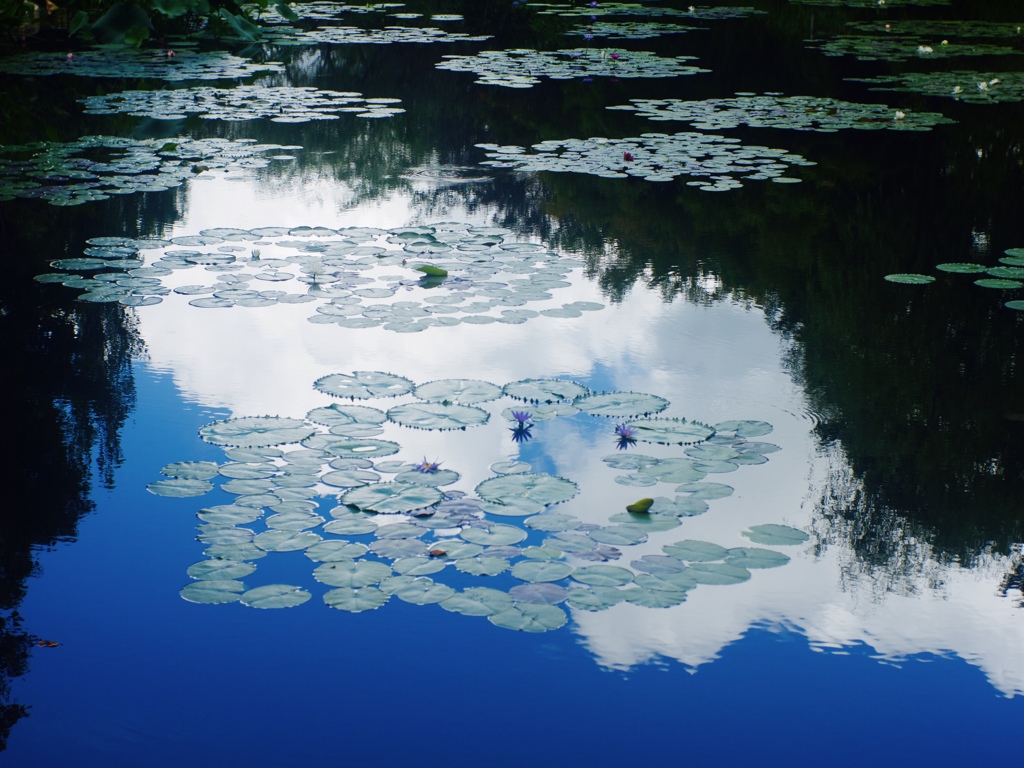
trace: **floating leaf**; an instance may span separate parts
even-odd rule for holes
[[[752,525],[749,530],[741,534],[755,543],[770,545],[796,545],[809,541],[809,536],[798,529],[783,525],[773,524]]]
[[[573,608],[588,611],[601,611],[621,602],[625,599],[624,594],[614,587],[591,586],[587,589],[576,588],[569,590],[566,602]]]
[[[248,448],[255,448],[301,442],[316,431],[302,420],[281,417],[263,416],[261,417],[245,417],[229,419],[208,424],[200,428],[199,433],[201,438],[207,442],[219,445]]]
[[[277,552],[294,551],[302,550],[320,541],[321,536],[307,531],[299,532],[270,530],[255,536],[252,543],[260,549],[269,552],[273,551]]]
[[[576,569],[571,575],[572,579],[589,585],[613,587],[627,584],[633,580],[633,574],[628,569],[616,566],[600,565],[594,565]]]
[[[488,382],[468,379],[444,379],[430,382],[417,386],[413,392],[416,397],[428,402],[449,402],[464,405],[471,405],[496,399],[502,395],[502,389],[496,385]]]
[[[736,584],[750,579],[750,572],[744,568],[724,563],[704,562],[696,562],[690,565],[689,573],[696,582],[703,584],[712,584],[721,585]]]
[[[464,429],[469,426],[477,426],[487,422],[489,414],[482,409],[471,406],[437,403],[414,403],[391,408],[387,413],[388,419],[403,426],[422,429],[441,430]]]
[[[523,584],[512,588],[509,592],[510,596],[519,604],[555,605],[562,602],[567,598],[569,590],[564,587],[548,583],[541,583],[537,584]]]
[[[178,462],[166,465],[161,469],[161,473],[170,477],[179,479],[198,480],[208,480],[216,476],[221,468],[216,463],[201,461],[189,461],[187,462]]]
[[[484,546],[500,546],[513,544],[523,541],[527,536],[526,532],[515,526],[500,524],[493,524],[487,529],[475,528],[465,528],[459,535],[467,541]]]
[[[384,605],[391,596],[374,587],[367,587],[358,589],[343,587],[330,590],[323,597],[324,602],[330,607],[355,613],[378,608]]]
[[[757,569],[778,567],[784,565],[790,561],[789,556],[772,550],[757,548],[734,548],[729,550],[725,562],[729,564],[749,569]]]
[[[315,543],[305,549],[304,553],[306,557],[315,562],[333,562],[358,559],[368,551],[368,547],[360,543],[352,543],[342,540],[326,540]]]
[[[392,482],[393,483],[380,483],[354,488],[346,492],[341,498],[343,504],[356,506],[360,509],[368,510],[384,514],[405,513],[431,506],[443,499],[443,494],[435,487]]]
[[[536,403],[555,403],[574,400],[590,392],[586,387],[575,382],[559,379],[526,379],[506,384],[503,390],[505,395],[518,399]]]
[[[375,458],[394,454],[400,450],[400,445],[392,441],[317,434],[303,441],[303,445],[319,450],[331,455],[342,458]]]
[[[540,560],[526,560],[515,564],[511,569],[512,575],[524,581],[533,582],[549,582],[558,581],[567,577],[573,572],[574,567],[564,562]]]
[[[510,609],[487,616],[488,620],[497,626],[509,629],[531,632],[542,632],[557,629],[564,625],[567,620],[566,614],[560,608],[550,605],[527,604],[514,604]]]
[[[316,580],[331,586],[356,588],[369,586],[378,583],[392,574],[391,568],[383,563],[374,561],[358,560],[354,561],[338,561],[326,562],[314,569],[313,575]]]
[[[513,607],[513,599],[505,592],[483,587],[475,587],[456,594],[441,602],[440,606],[446,610],[472,616],[488,616],[509,610]]]
[[[663,591],[646,588],[635,588],[622,591],[625,600],[636,605],[647,608],[666,608],[678,605],[686,600],[686,591]]]
[[[447,585],[438,584],[427,578],[417,578],[393,592],[394,595],[403,601],[419,605],[433,604],[442,602],[454,596],[456,591]]]
[[[155,495],[176,498],[194,497],[205,494],[213,489],[213,485],[203,480],[174,478],[174,479],[156,481],[147,485],[147,490]]]
[[[238,601],[244,589],[242,582],[228,579],[210,579],[190,583],[180,590],[181,597],[190,602],[206,604],[220,604]]]
[[[412,382],[403,377],[379,372],[357,371],[352,374],[331,374],[323,377],[314,382],[314,386],[317,390],[333,396],[354,399],[366,399],[398,396],[410,392],[413,388]]]
[[[547,505],[563,502],[572,498],[578,493],[578,487],[573,481],[545,474],[522,473],[511,475],[503,475],[482,481],[475,490],[480,498],[494,503],[513,505],[519,499],[524,499],[528,502]]]
[[[708,425],[683,419],[654,418],[628,422],[628,426],[635,428],[635,438],[640,441],[670,445],[687,445],[704,441],[714,435],[715,430]]]
[[[301,605],[310,599],[310,593],[298,587],[282,584],[273,584],[249,590],[241,595],[240,602],[250,607],[264,609],[286,608]]]
[[[504,558],[491,556],[480,556],[473,558],[467,558],[459,559],[456,563],[456,569],[469,574],[477,576],[495,576],[509,569],[510,565],[508,560]]]
[[[663,551],[667,554],[688,562],[709,562],[723,559],[729,553],[726,548],[714,543],[696,540],[683,540],[673,544],[662,546]],[[770,543],[761,541],[757,543]]]
[[[626,418],[644,416],[662,411],[669,405],[669,401],[657,396],[642,393],[626,392],[604,392],[590,394],[578,397],[573,401],[573,405],[580,410],[591,415],[613,418]]]

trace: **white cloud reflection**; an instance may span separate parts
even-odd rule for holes
[[[826,460],[816,449],[803,396],[783,367],[784,343],[769,330],[760,310],[725,301],[705,308],[680,301],[667,305],[654,293],[637,287],[621,303],[576,319],[535,318],[521,325],[457,326],[411,334],[310,324],[308,304],[255,309],[205,310],[183,307],[186,297],[139,309],[139,325],[153,367],[170,372],[186,398],[239,415],[268,414],[298,417],[333,400],[311,388],[316,379],[328,373],[373,370],[391,371],[420,383],[439,378],[477,378],[500,384],[527,377],[565,376],[591,380],[601,388],[650,392],[671,400],[669,414],[712,423],[733,418],[761,419],[776,425],[769,439],[784,448],[764,464],[712,479],[735,486],[735,495],[711,502],[711,510],[624,552],[624,563],[681,539],[702,539],[733,547],[750,544],[739,532],[756,523],[782,523],[809,529]],[[816,557],[806,545],[780,548],[794,558],[786,567],[758,571],[741,586],[700,586],[678,607],[651,610],[624,603],[598,613],[573,611],[573,629],[600,665],[625,669],[664,656],[696,668],[707,663],[754,625],[780,625],[797,629],[818,647],[835,648],[863,642],[887,660],[920,653],[955,654],[980,667],[996,689],[1007,695],[1024,692],[1024,613],[996,591],[1009,563],[996,557],[972,569],[935,563],[942,584],[909,594],[874,596],[869,585],[843,580],[842,566],[853,554],[835,544]],[[590,523],[601,523],[639,495],[671,493],[670,488],[640,489],[619,486],[600,458],[613,451],[611,423],[600,440],[553,436],[544,447],[557,472],[578,482],[582,493],[565,508]],[[286,216],[239,185],[234,217],[220,203],[215,220],[207,216],[196,184],[189,218],[174,234],[193,234],[203,227],[319,224],[393,227],[410,223],[412,210],[401,200],[339,217],[315,206]],[[488,475],[488,463],[516,455],[504,423],[494,418],[489,426],[455,433],[402,430],[403,460],[428,457],[464,473],[458,487],[468,491]],[[572,287],[559,291],[558,301],[603,301],[595,285],[578,277]],[[454,212],[451,219],[483,224],[480,218]]]

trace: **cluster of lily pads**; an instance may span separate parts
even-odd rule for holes
[[[301,147],[258,143],[254,140],[196,139],[181,137],[170,139],[134,139],[109,136],[87,136],[72,142],[38,142],[0,147],[0,202],[18,197],[40,199],[54,205],[67,206],[108,199],[110,195],[165,190],[179,186],[188,179],[250,179],[255,170],[266,167],[275,159],[294,159],[293,155],[269,154],[295,150]]]
[[[202,52],[191,50],[142,50],[101,48],[72,54],[42,52],[18,54],[0,59],[0,73],[35,76],[63,74],[97,78],[152,79],[168,81],[236,79],[263,73],[284,71],[282,64],[271,62],[258,63],[223,51]]]
[[[986,72],[961,70],[948,72],[908,73],[896,75],[886,75],[869,78],[850,79],[875,86],[870,90],[910,92],[930,96],[948,97],[960,101],[977,104],[985,103],[1016,102],[1024,100],[1024,72]]]
[[[599,2],[582,4],[528,3],[531,8],[540,9],[538,15],[556,15],[564,17],[577,17],[581,16],[598,17],[613,15],[618,16],[666,17],[672,17],[707,20],[742,18],[767,12],[752,7],[708,6],[690,6],[685,9],[679,9],[654,5],[642,5],[635,3]]]
[[[290,8],[299,21],[311,20],[316,21],[332,21],[345,14],[353,14],[364,15],[375,13],[385,13],[404,7],[404,3],[368,3],[364,5],[354,5],[322,0],[317,0],[313,2],[303,2],[290,5]],[[292,24],[291,20],[284,18],[274,5],[262,10],[257,5],[242,6],[260,14],[259,18],[262,23],[271,24]]]
[[[345,26],[331,26],[297,32],[273,38],[273,43],[281,45],[343,44],[374,44],[415,43],[419,44],[461,42],[481,42],[490,39],[491,35],[470,35],[466,33],[448,32],[432,27],[387,26],[381,29],[367,29]]]
[[[1009,22],[1002,22],[971,20],[941,20],[909,19],[885,21],[850,21],[846,24],[859,32],[873,34],[885,33],[897,35],[908,35],[944,38],[952,37],[973,38],[985,37],[1020,38],[1024,35],[1024,24]]]
[[[1006,255],[999,260],[1002,264],[993,267],[971,262],[953,262],[938,264],[935,268],[941,272],[961,274],[988,275],[974,280],[974,284],[984,288],[1000,290],[1012,290],[1024,288],[1024,248],[1010,248],[1005,251]],[[896,273],[884,276],[888,282],[913,285],[925,285],[935,282],[935,276],[913,273]],[[1007,307],[1016,310],[1024,310],[1024,300],[1012,300],[1005,303]]]
[[[475,73],[478,77],[476,84],[501,86],[513,88],[528,88],[540,82],[541,76],[556,80],[587,79],[596,76],[623,78],[661,78],[710,72],[686,63],[694,58],[686,56],[661,57],[653,53],[613,48],[576,48],[551,51],[538,51],[531,49],[514,49],[498,51],[485,51],[475,55],[446,55],[436,67],[443,70]]]
[[[639,116],[658,121],[684,121],[701,130],[723,130],[743,125],[755,128],[780,128],[824,132],[852,129],[928,130],[935,125],[956,122],[938,113],[894,109],[886,105],[852,103],[826,97],[799,96],[787,97],[772,93],[761,95],[739,93],[736,97],[690,101],[671,99],[631,99],[632,104],[607,107],[614,110],[633,111]]]
[[[422,331],[431,326],[498,323],[519,324],[539,316],[569,318],[604,308],[599,302],[577,301],[535,310],[525,305],[552,300],[554,290],[569,286],[569,273],[582,268],[581,260],[551,252],[541,244],[517,241],[509,229],[440,221],[431,225],[386,230],[377,228],[261,227],[249,230],[224,228],[202,230],[199,235],[157,240],[104,237],[90,239],[82,257],[57,259],[50,264],[56,271],[37,276],[35,280],[84,290],[78,300],[134,306],[156,305],[171,293],[190,298],[189,305],[201,308],[262,307],[294,303],[318,303],[310,322],[353,328],[379,327],[396,332]],[[184,270],[201,269],[207,282],[182,284]],[[283,290],[298,285],[296,292]]]
[[[881,10],[891,7],[914,6],[926,6],[949,5],[952,0],[789,0],[796,4],[839,7],[840,6],[856,8],[875,8]]]
[[[1016,55],[1023,52],[1011,46],[982,43],[962,43],[945,40],[937,41],[925,38],[906,36],[867,35],[839,35],[826,40],[810,42],[808,47],[816,49],[829,57],[850,56],[863,61],[880,60],[894,62],[915,59],[934,59],[970,56]]]
[[[406,111],[396,106],[401,100],[392,98],[364,98],[361,93],[325,90],[309,87],[240,85],[233,88],[198,87],[158,91],[136,90],[90,96],[79,100],[85,105],[85,114],[122,114],[168,120],[181,119],[189,115],[198,115],[205,119],[236,121],[269,118],[275,122],[305,122],[311,120],[338,119],[338,113],[351,113],[364,118],[384,118]]]
[[[611,39],[625,39],[634,40],[649,39],[671,34],[678,34],[703,28],[687,26],[670,22],[618,22],[596,21],[588,24],[575,26],[566,32],[566,36],[582,36],[588,39],[594,38]]]
[[[688,185],[707,191],[725,191],[741,187],[741,180],[769,180],[782,183],[798,183],[799,179],[782,175],[791,165],[810,166],[814,163],[784,150],[741,144],[738,139],[692,132],[672,134],[647,133],[640,137],[619,139],[596,138],[547,141],[533,145],[534,153],[528,153],[524,147],[478,144],[492,159],[481,163],[494,167],[515,169],[521,171],[546,171],[584,173],[610,178],[638,177],[650,181],[670,181],[678,176],[696,177]]]
[[[327,587],[321,598],[331,608],[355,613],[381,607],[392,598],[472,616],[485,616],[498,627],[534,632],[557,629],[568,621],[562,603],[576,610],[601,611],[623,601],[651,609],[678,605],[699,585],[740,583],[751,578],[751,570],[783,566],[790,556],[766,547],[725,547],[712,542],[683,539],[663,544],[661,552],[627,560],[624,551],[680,526],[685,519],[708,511],[708,502],[732,494],[732,486],[703,480],[710,474],[734,471],[744,464],[762,464],[779,446],[752,439],[770,433],[772,425],[757,421],[728,421],[714,426],[658,416],[670,403],[659,396],[630,392],[594,392],[573,380],[528,378],[501,386],[480,380],[446,379],[416,385],[407,378],[377,371],[327,375],[314,384],[319,391],[346,401],[312,409],[304,419],[265,416],[232,418],[203,426],[199,436],[225,450],[226,462],[182,461],[163,467],[165,478],[147,486],[156,495],[191,499],[218,489],[235,497],[230,502],[203,507],[197,514],[206,559],[187,568],[192,581],[180,591],[187,601],[212,604],[236,602],[255,608],[284,608],[302,604],[313,596],[305,586],[275,583],[252,585],[257,561],[271,553],[302,552],[312,563],[312,578]],[[515,458],[496,460],[470,493],[453,488],[462,477],[436,460],[411,461],[389,458],[403,452],[399,442],[376,437],[400,427],[459,432],[502,421],[534,429],[552,419],[619,420],[615,432],[632,447],[642,441],[665,456],[617,453],[602,459],[608,468],[629,473],[617,478],[622,486],[675,486],[674,496],[641,499],[610,514],[607,525],[590,524],[554,506],[570,502],[580,490],[573,480],[542,472]],[[785,525],[765,524],[741,532],[754,544],[789,546],[805,543],[807,534]],[[401,403],[385,410],[354,401],[400,398]],[[501,410],[506,400],[525,403]]]

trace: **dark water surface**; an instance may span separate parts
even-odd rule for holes
[[[406,9],[466,16],[432,26],[494,38],[479,42],[251,46],[239,55],[285,64],[281,73],[205,83],[3,74],[4,144],[85,136],[243,138],[295,148],[237,180],[196,178],[179,187],[62,207],[24,198],[0,202],[5,278],[0,284],[0,330],[10,440],[4,475],[15,492],[0,521],[0,763],[15,766],[287,765],[296,764],[514,766],[747,760],[770,765],[948,765],[1013,759],[1024,708],[1024,400],[1021,368],[1022,288],[988,289],[935,265],[962,261],[997,267],[1006,250],[1024,248],[1024,178],[1020,102],[983,104],[871,89],[847,78],[922,71],[1022,72],[1021,37],[971,40],[1012,46],[1019,54],[891,62],[826,57],[804,42],[850,32],[845,22],[963,19],[1024,23],[1014,1],[861,9],[750,0],[765,15],[679,22],[704,29],[639,41],[565,37],[570,21],[506,2],[409,3]],[[197,511],[234,500],[223,488],[195,498],[167,498],[146,489],[173,462],[229,462],[198,430],[215,420],[270,415],[302,420],[311,409],[354,403],[313,388],[323,375],[380,370],[420,384],[453,377],[503,384],[529,378],[567,378],[598,392],[648,392],[671,402],[661,415],[716,425],[739,418],[770,423],[764,463],[711,467],[706,479],[735,489],[671,530],[649,530],[646,541],[603,544],[609,564],[631,569],[681,539],[776,550],[791,559],[735,585],[701,584],[670,608],[623,602],[598,612],[561,602],[565,626],[536,634],[394,597],[376,611],[331,610],[303,552],[269,552],[243,580],[246,589],[284,583],[312,593],[307,603],[277,611],[189,602],[179,595],[208,545]],[[491,308],[492,324],[459,323],[410,333],[309,322],[328,302],[303,303],[204,310],[173,291],[152,307],[76,301],[79,290],[33,280],[103,237],[180,239],[214,228],[333,228],[362,227],[505,228],[504,242],[536,243],[566,262],[548,297]],[[848,130],[832,133],[745,127],[703,131],[793,153],[817,164],[786,169],[798,185],[751,179],[737,189],[709,193],[685,182],[489,168],[481,144],[507,145],[695,130],[680,122],[653,122],[609,107],[636,99],[723,99],[739,92],[824,96],[953,118],[929,131]],[[632,419],[567,413],[542,422],[537,404],[505,398],[483,403],[487,424],[443,431],[384,424],[380,438],[401,444],[385,461],[437,460],[462,476],[447,488],[473,495],[495,462],[515,461],[576,483],[580,493],[551,511],[573,515],[594,538],[639,497],[675,497],[681,480],[646,485],[602,457],[685,457],[683,447],[644,443],[616,452],[614,426]],[[250,84],[308,86],[401,100],[402,115],[289,123],[83,115],[76,98],[121,90]],[[445,55],[514,48],[549,50],[581,46],[689,55],[712,72],[674,78],[549,80],[525,89],[475,84],[473,74],[434,69]],[[163,248],[272,258],[321,239],[298,230],[276,237]],[[524,583],[509,573],[473,577],[450,564],[430,578],[457,590],[485,586],[506,592]],[[408,282],[392,297],[350,294],[352,303],[424,307],[443,294]],[[743,532],[764,524],[787,525],[808,535],[796,544],[753,543]],[[524,517],[486,515],[476,520],[523,528],[523,547],[551,543],[551,533],[524,526]],[[171,289],[232,275],[195,266],[159,278]],[[512,441],[510,408],[532,410],[537,421],[526,442]],[[368,28],[429,22],[347,13],[340,23]],[[319,482],[309,494],[327,521],[342,489]],[[397,260],[357,274],[386,284],[412,272]],[[343,538],[374,546],[398,516],[377,515],[381,530]],[[936,277],[928,286],[885,281],[897,272]],[[292,279],[258,286],[304,294],[309,286]],[[576,569],[597,564],[572,551],[559,558]],[[532,268],[500,279],[552,280]],[[431,547],[459,531],[421,532]],[[403,399],[354,401],[385,411]],[[560,308],[587,301],[581,317]],[[447,260],[409,251],[408,261]],[[267,531],[264,518],[237,527]]]

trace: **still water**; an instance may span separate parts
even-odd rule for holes
[[[875,90],[856,79],[969,69],[995,90],[1022,72],[1015,3],[896,4],[886,9],[760,1],[743,10],[639,19],[695,28],[638,40],[607,37],[632,16],[554,16],[522,3],[418,3],[366,13],[319,5],[337,26],[433,28],[474,38],[380,44],[324,39],[231,48],[267,71],[204,82],[4,71],[5,144],[100,135],[182,145],[189,139],[236,140],[234,160],[196,155],[187,181],[68,206],[20,196],[0,203],[8,275],[0,291],[14,457],[4,463],[17,496],[2,518],[4,763],[17,766],[234,764],[624,765],[646,761],[754,760],[767,765],[978,764],[1013,754],[1024,709],[1021,321],[1019,287],[974,285],[976,279],[1012,280],[1024,239],[1021,103]],[[79,99],[128,91],[254,85],[342,91],[404,113],[295,121],[201,119],[196,114],[85,114]],[[838,131],[806,131],[812,107],[736,103],[743,125],[703,127],[606,107],[730,98],[737,94],[828,97],[861,106]],[[955,26],[934,26],[901,58],[876,42],[856,55],[826,56],[815,46],[882,25],[953,19],[993,22],[1000,33],[957,39]],[[516,88],[434,65],[486,51],[570,49],[568,79],[551,79],[540,58],[516,71]],[[129,238],[131,286],[138,301],[75,300],[117,270],[67,262],[119,244],[97,238]],[[569,139],[593,139],[560,172],[504,167]],[[687,132],[688,150],[654,145],[655,136]],[[367,514],[364,487],[398,513]],[[70,286],[41,276],[67,271],[87,278]],[[977,48],[941,59],[943,40]],[[638,50],[651,52],[634,77],[625,66]],[[895,273],[935,279],[918,285],[884,280]],[[441,266],[448,276],[422,277],[417,264]],[[706,71],[664,73],[667,60]],[[655,499],[648,513],[625,512],[642,498]]]

